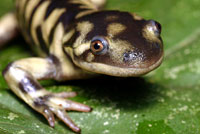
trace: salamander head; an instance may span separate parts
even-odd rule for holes
[[[97,12],[83,17],[78,20],[76,26],[76,30],[75,39],[73,45],[72,59],[75,64],[81,68],[85,69],[92,72],[115,76],[119,76],[123,77],[128,76],[138,76],[149,72],[154,69],[160,65],[163,57],[163,45],[162,40],[160,36],[161,32],[161,26],[158,22],[151,20],[145,20],[138,16],[127,12],[111,11],[103,11],[101,12]]]

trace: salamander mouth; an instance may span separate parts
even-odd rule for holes
[[[144,68],[129,68],[117,67],[100,63],[90,63],[83,61],[85,62],[81,61],[80,61],[77,62],[76,60],[75,64],[81,68],[90,72],[101,74],[110,75],[110,76],[125,77],[134,77],[143,75],[153,70],[158,67],[159,67],[162,62],[163,58],[163,55],[162,55],[159,60],[158,59],[155,63],[148,67]]]

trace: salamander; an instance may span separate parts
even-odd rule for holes
[[[20,98],[26,102],[32,108],[43,115],[47,120],[50,126],[54,128],[55,122],[55,115],[65,123],[70,128],[75,132],[79,132],[82,130],[70,119],[65,110],[72,110],[84,112],[89,112],[92,110],[89,106],[69,100],[68,98],[76,96],[76,92],[69,92],[53,93],[47,90],[38,82],[39,80],[52,79],[57,81],[61,81],[90,78],[99,75],[106,75],[120,77],[132,77],[141,76],[155,69],[161,64],[163,57],[163,42],[161,38],[161,26],[157,21],[151,20],[146,20],[134,13],[115,10],[101,10],[106,0],[16,0],[16,12],[8,15],[1,20],[0,24],[0,29],[4,29],[5,33],[0,35],[6,38],[0,38],[0,43],[12,39],[19,30],[32,49],[37,53],[39,57],[31,57],[15,61],[7,65],[3,72],[3,76],[11,90]],[[9,23],[1,23],[3,21]]]

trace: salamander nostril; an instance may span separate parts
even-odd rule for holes
[[[129,51],[130,52],[125,52],[123,55],[123,61],[126,62],[132,61],[136,59],[137,57],[137,53],[136,53]]]
[[[128,53],[124,53],[123,60],[125,62],[129,61],[130,57],[130,54]]]

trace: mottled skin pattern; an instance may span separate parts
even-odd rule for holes
[[[156,68],[160,65],[163,57],[163,47],[162,40],[160,36],[161,31],[161,27],[158,22],[151,20],[145,20],[133,13],[118,11],[100,11],[99,9],[104,6],[105,0],[20,0],[16,0],[16,11],[15,15],[11,14],[4,19],[0,23],[0,29],[4,29],[4,31],[12,31],[0,34],[0,43],[5,42],[13,38],[16,33],[16,28],[20,30],[26,40],[41,57],[36,57],[23,59],[10,63],[3,72],[4,77],[12,91],[36,111],[44,115],[51,127],[54,127],[54,114],[75,132],[81,132],[80,128],[74,124],[67,114],[65,110],[72,110],[84,112],[90,112],[91,108],[83,104],[71,101],[65,98],[73,97],[77,94],[73,92],[52,93],[46,90],[39,84],[38,80],[51,79],[59,81],[88,78],[100,74],[122,77],[129,77],[140,76],[147,73]],[[1,23],[3,21],[5,22],[9,20],[17,20],[18,23]],[[8,37],[4,40],[1,36]],[[7,28],[12,26],[11,30]]]

